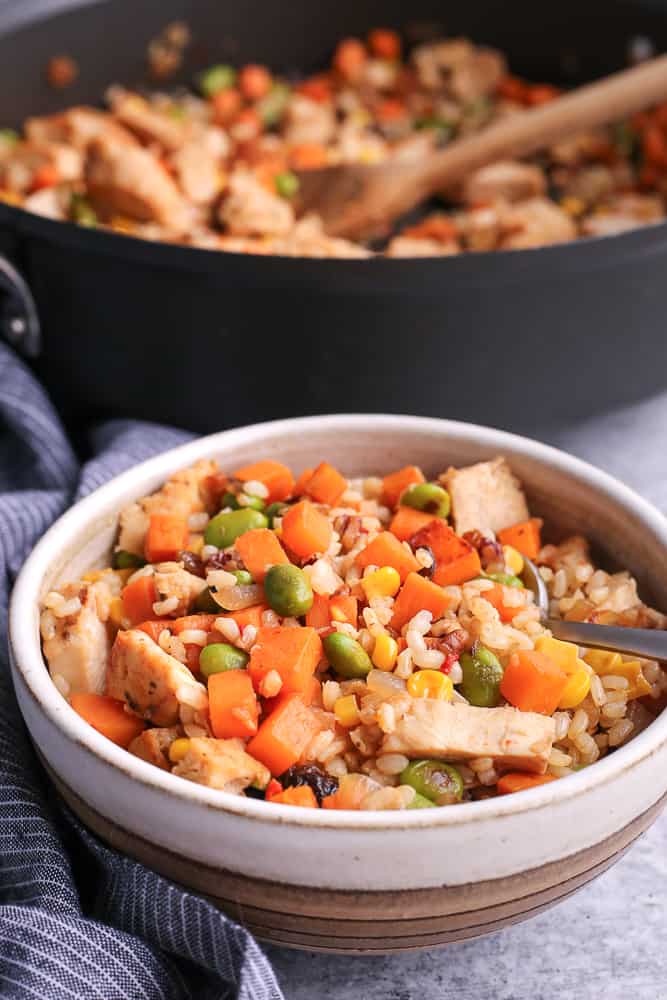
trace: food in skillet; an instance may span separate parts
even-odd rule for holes
[[[301,256],[366,257],[371,251],[359,244],[326,236],[316,215],[297,220],[292,203],[299,183],[294,171],[343,162],[377,163],[389,155],[417,156],[428,144],[449,142],[527,106],[549,101],[559,93],[552,85],[530,84],[510,75],[501,53],[458,38],[423,44],[404,54],[398,33],[376,28],[365,41],[347,38],[339,43],[329,69],[296,82],[275,76],[262,65],[212,65],[198,80],[199,95],[182,91],[141,94],[116,86],[107,92],[108,111],[76,106],[53,116],[27,119],[22,137],[8,129],[0,133],[0,199],[46,216],[146,238],[228,251]],[[573,137],[530,162],[501,162],[475,171],[459,190],[447,192],[443,208],[391,238],[386,253],[394,257],[445,256],[471,251],[527,248],[619,232],[663,219],[667,189],[667,105],[606,129]]]
[[[213,461],[204,461],[175,475],[158,491],[121,511],[113,564],[47,594],[40,613],[43,649],[54,683],[73,708],[102,734],[155,766],[209,787],[279,803],[335,809],[433,808],[517,791],[562,778],[608,754],[646,727],[666,702],[667,674],[656,662],[585,649],[555,639],[542,627],[533,597],[520,580],[525,557],[535,560],[548,588],[553,616],[633,627],[667,628],[667,617],[642,603],[630,574],[596,569],[582,536],[544,545],[539,520],[531,516],[522,490],[503,457],[461,469],[451,468],[429,483],[419,468],[409,465],[384,477],[349,481],[326,461],[298,476],[276,461],[259,460],[225,475]]]

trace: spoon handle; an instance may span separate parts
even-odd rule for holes
[[[549,619],[544,623],[556,638],[583,646],[604,649],[651,659],[667,660],[667,631],[600,625],[589,623],[573,622],[556,619]]]

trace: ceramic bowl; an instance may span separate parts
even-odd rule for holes
[[[266,804],[195,785],[133,757],[95,732],[69,706],[50,681],[40,649],[38,607],[41,597],[57,583],[103,563],[114,540],[115,515],[126,503],[157,488],[172,472],[203,457],[214,457],[228,470],[259,456],[280,459],[299,471],[326,457],[350,476],[387,472],[410,462],[433,474],[447,468],[505,454],[528,491],[532,510],[544,517],[551,535],[581,531],[603,550],[609,563],[627,567],[637,576],[646,599],[667,610],[667,522],[653,507],[615,480],[579,460],[530,440],[474,425],[411,417],[358,415],[317,417],[262,424],[213,435],[167,452],[123,474],[74,507],[49,530],[25,564],[14,590],[10,616],[12,668],[19,703],[34,744],[60,793],[77,815],[102,839],[172,879],[207,896],[265,940],[308,949],[345,952],[380,952],[427,947],[481,935],[532,915],[562,899],[609,867],[655,819],[667,798],[667,712],[625,747],[574,776],[519,794],[438,810],[374,813],[318,811]]]

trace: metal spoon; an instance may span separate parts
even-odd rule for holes
[[[385,234],[394,220],[437,192],[463,179],[473,170],[501,159],[525,156],[546,148],[558,140],[610,122],[665,100],[667,96],[667,54],[573,91],[545,105],[502,118],[478,133],[458,140],[445,147],[406,160],[396,154],[377,166],[347,163],[299,172],[300,189],[294,204],[299,215],[312,210],[321,217],[328,233],[333,236],[364,237]]]
[[[582,646],[603,649],[663,661],[667,661],[667,631],[626,627],[601,625],[584,622],[566,621],[549,617],[549,601],[546,586],[535,565],[528,559],[524,557],[524,568],[522,572],[522,578],[525,585],[534,595],[536,603],[540,610],[542,624],[551,631],[555,638]]]

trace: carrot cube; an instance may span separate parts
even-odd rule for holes
[[[305,485],[304,492],[316,502],[334,507],[348,486],[347,480],[330,463],[322,462],[317,468]]]
[[[153,605],[157,600],[157,594],[153,576],[141,576],[128,583],[121,592],[124,613],[133,625],[149,620],[153,614]]]
[[[282,540],[289,550],[300,558],[307,559],[314,555],[326,552],[331,542],[332,536],[332,528],[327,518],[308,501],[303,500],[290,508],[282,519]]]
[[[410,486],[425,482],[422,470],[415,466],[407,466],[384,477],[383,482],[382,499],[384,504],[392,509],[398,505],[401,496]]]
[[[71,695],[70,702],[71,706],[83,719],[104,736],[125,749],[145,728],[143,720],[127,712],[122,701],[103,695],[84,692]]]
[[[391,522],[389,529],[400,541],[405,541],[409,540],[418,532],[426,526],[434,519],[433,515],[408,507],[399,507]]]
[[[255,644],[252,649],[248,670],[256,689],[269,671],[276,671],[281,675],[283,693],[301,692],[306,689],[322,656],[322,642],[314,628],[306,627],[265,626],[259,630]]]
[[[568,675],[547,656],[534,650],[520,650],[512,655],[505,669],[500,686],[501,693],[508,702],[523,711],[550,715],[556,710],[568,681]]]
[[[536,559],[541,548],[541,534],[542,520],[538,518],[532,518],[526,521],[521,522],[498,532],[498,539],[502,544],[511,546],[516,549],[523,555],[530,559]]]
[[[399,630],[419,612],[423,610],[430,611],[434,620],[440,618],[450,605],[450,600],[441,587],[415,572],[409,574],[395,601],[394,608],[394,613],[391,624],[394,629]]]
[[[274,532],[266,527],[247,531],[236,539],[235,546],[246,568],[257,582],[263,582],[267,571],[272,565],[289,563],[289,560]]]
[[[265,801],[277,804],[284,804],[309,808],[320,808],[315,795],[311,787],[303,784],[303,786],[289,787],[278,793],[265,797]]]
[[[268,488],[269,494],[267,498],[267,504],[284,500],[291,495],[294,487],[294,478],[290,469],[281,463],[273,460],[264,460],[245,466],[233,473],[233,477],[243,482],[256,481],[260,482]]]
[[[362,568],[372,565],[380,567],[389,566],[395,568],[403,582],[409,574],[418,570],[420,565],[415,557],[396,537],[393,533],[387,531],[379,534],[356,556],[355,561],[356,565]]]
[[[262,722],[256,735],[247,745],[247,752],[266,766],[274,776],[280,775],[298,761],[308,744],[321,728],[321,724],[314,712],[304,704],[302,698],[297,694],[293,694],[287,698]]]
[[[145,556],[148,562],[155,563],[175,560],[180,552],[187,547],[189,536],[188,524],[186,519],[167,514],[153,514],[150,518],[145,544]]]
[[[246,739],[255,735],[258,728],[259,706],[252,682],[246,670],[236,669],[214,674],[208,679],[209,711],[212,731],[215,737],[221,739],[241,738]]]

